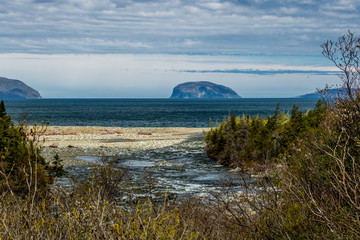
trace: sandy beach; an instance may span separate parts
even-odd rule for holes
[[[132,128],[102,127],[90,127],[50,126],[43,137],[45,141],[42,147],[41,154],[47,161],[51,161],[54,155],[58,154],[63,161],[64,166],[91,164],[87,161],[75,157],[78,156],[114,156],[122,154],[128,154],[134,151],[144,150],[157,148],[161,148],[180,143],[191,136],[202,136],[204,132],[208,131],[208,128],[140,128],[142,127]]]

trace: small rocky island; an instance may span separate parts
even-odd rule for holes
[[[4,77],[0,77],[0,98],[22,99],[37,99],[41,98],[39,92],[30,87],[21,81],[19,80],[9,79]]]
[[[173,92],[170,98],[173,99],[232,99],[241,98],[235,91],[228,87],[221,85],[215,84],[211,82],[203,81],[197,82],[187,82],[177,85],[173,90]]]

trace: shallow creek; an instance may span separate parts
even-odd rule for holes
[[[222,188],[231,186],[233,191],[237,191],[241,190],[239,178],[239,173],[232,172],[227,168],[208,158],[205,152],[203,136],[198,135],[190,138],[178,144],[163,148],[140,151],[131,154],[108,157],[107,160],[112,160],[117,168],[126,169],[127,175],[133,184],[129,185],[135,186],[137,196],[149,194],[150,190],[153,196],[162,197],[167,190],[171,194],[175,194],[180,198],[188,196],[205,196],[214,191],[222,191]],[[65,169],[72,175],[81,178],[89,176],[92,167],[86,166],[70,166]],[[102,164],[101,158],[97,156],[76,156],[76,157],[93,163]]]

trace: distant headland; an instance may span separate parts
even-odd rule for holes
[[[41,96],[38,91],[35,90],[19,80],[9,79],[4,77],[0,77],[0,98],[22,99],[37,99],[41,98]]]
[[[327,98],[336,96],[339,94],[344,94],[346,93],[344,88],[332,88],[334,89],[329,89],[322,93],[321,93],[318,91],[311,93],[306,94],[298,96],[296,97],[299,98],[310,99],[314,99]]]
[[[203,81],[197,82],[187,82],[177,85],[173,90],[173,92],[170,98],[173,99],[232,99],[241,98],[235,91],[228,87],[221,85],[215,84],[211,82]]]

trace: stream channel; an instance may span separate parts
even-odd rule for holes
[[[231,188],[232,191],[241,191],[240,176],[236,173],[208,158],[204,149],[204,140],[202,135],[190,136],[187,140],[175,145],[169,147],[139,151],[131,154],[108,157],[105,162],[110,160],[114,162],[116,168],[127,170],[127,177],[132,184],[127,184],[128,190],[132,188],[138,197],[147,196],[151,193],[151,197],[160,198],[164,197],[165,192],[169,191],[170,195],[175,195],[179,198],[185,198],[191,196],[209,196],[211,192],[218,192]],[[72,166],[65,169],[69,174],[79,178],[89,176],[91,172],[91,168],[83,166]],[[77,158],[100,164],[104,163],[100,157],[96,156],[77,156]]]

